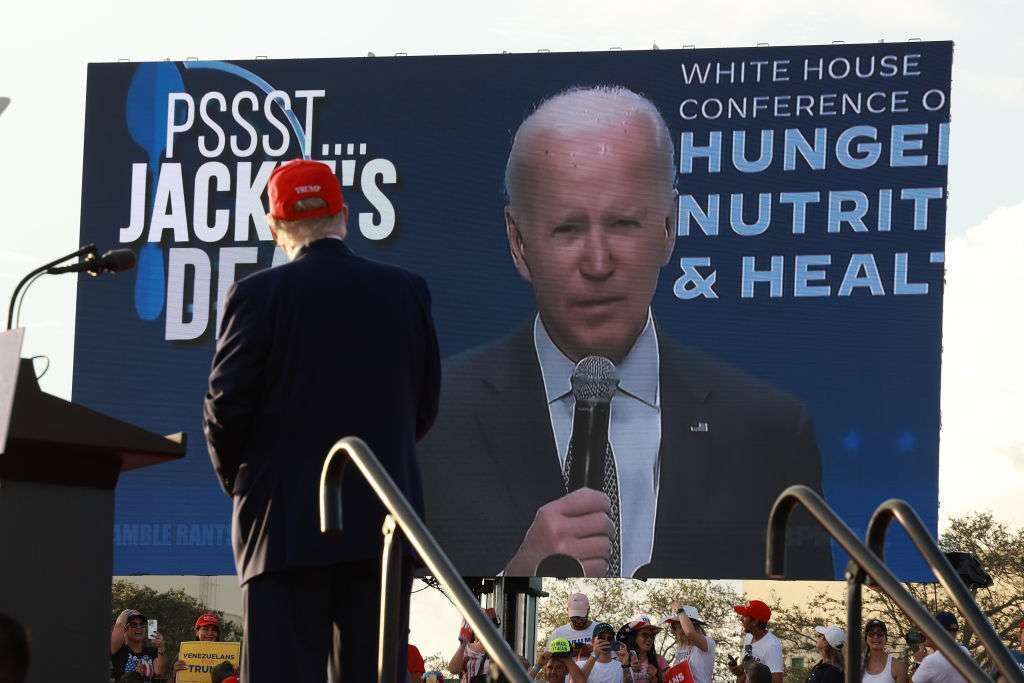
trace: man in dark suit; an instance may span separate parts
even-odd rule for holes
[[[672,257],[676,232],[674,146],[668,129],[653,103],[627,89],[602,87],[567,91],[542,103],[517,130],[506,169],[506,231],[514,265],[534,291],[539,315],[505,339],[452,360],[447,366],[439,422],[422,452],[430,526],[464,574],[532,575],[543,558],[561,553],[577,559],[588,576],[763,577],[766,521],[774,498],[788,485],[802,482],[820,490],[821,464],[807,412],[795,399],[701,353],[681,347],[660,334],[650,307],[660,270]],[[574,364],[587,355],[604,355],[617,365],[622,379],[611,403],[609,441],[614,454],[616,487],[603,491],[581,489],[567,494],[564,481],[573,402],[568,383]],[[789,577],[833,578],[826,537],[798,517],[788,558]]]
[[[363,438],[417,511],[423,513],[422,486],[414,449],[436,416],[440,377],[438,351],[427,286],[417,274],[357,257],[343,241],[348,213],[334,172],[319,162],[296,160],[277,168],[268,182],[270,231],[291,262],[254,274],[236,283],[229,292],[204,407],[204,426],[212,462],[222,486],[233,499],[232,539],[237,570],[244,594],[245,630],[242,669],[246,681],[326,680],[367,681],[376,679],[377,623],[384,509],[362,478],[353,472],[343,482],[343,534],[337,540],[319,534],[317,491],[322,464],[332,444],[344,435]],[[411,570],[406,567],[399,632],[406,634]],[[396,671],[405,671],[405,643],[401,644]]]

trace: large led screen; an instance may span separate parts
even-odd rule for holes
[[[531,575],[548,555],[603,556],[611,576],[763,578],[766,521],[774,498],[789,484],[810,484],[860,533],[877,503],[894,496],[912,502],[933,532],[937,522],[941,329],[952,43],[914,42],[859,45],[376,58],[92,64],[88,76],[81,242],[137,250],[138,269],[78,289],[73,399],[158,433],[189,432],[187,458],[122,476],[116,496],[115,573],[232,574],[230,503],[213,475],[202,433],[202,402],[225,296],[233,281],[285,261],[267,229],[265,187],[275,165],[304,155],[332,166],[350,209],[347,243],[356,254],[414,270],[428,281],[444,364],[438,422],[418,448],[429,526],[464,575]],[[789,576],[811,578],[841,576],[844,556],[804,517],[790,533]],[[572,435],[596,389],[605,411],[607,444],[597,455]],[[887,555],[904,579],[925,575],[909,544],[897,537]],[[608,498],[577,491],[572,480],[584,459]],[[587,524],[596,508],[613,522],[597,532]],[[285,505],[317,506],[316,490]],[[580,369],[576,363],[591,355],[607,359]]]

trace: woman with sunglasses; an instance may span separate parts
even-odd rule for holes
[[[864,635],[865,651],[863,670],[863,681],[874,683],[907,683],[908,679],[906,660],[894,657],[887,649],[887,628],[885,623],[878,619],[871,619],[866,622]]]
[[[696,607],[677,603],[672,603],[672,614],[661,622],[663,626],[667,625],[675,638],[676,652],[672,667],[686,661],[694,683],[712,683],[714,672],[716,645],[715,640],[707,635],[705,623]]]
[[[640,615],[627,625],[635,643],[636,660],[631,658],[632,679],[637,683],[644,681],[648,683],[663,683],[663,674],[668,668],[668,664],[664,657],[658,654],[655,647],[655,638],[662,629],[654,624],[654,619],[648,615]]]

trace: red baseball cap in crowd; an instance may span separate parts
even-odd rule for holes
[[[749,616],[757,621],[766,623],[770,620],[772,612],[769,606],[764,602],[757,600],[751,600],[743,605],[734,606],[734,611],[741,616]]]
[[[221,624],[219,619],[214,613],[204,613],[197,618],[194,628],[198,629],[203,626],[215,626],[219,628]]]
[[[268,181],[268,194],[270,205],[270,214],[277,219],[290,221],[329,216],[339,213],[344,206],[344,202],[339,182],[333,171],[325,163],[303,159],[296,159],[284,163],[273,171]],[[296,201],[310,198],[321,198],[327,206],[302,211],[295,210]]]
[[[645,628],[653,628],[656,632],[660,632],[662,628],[654,623],[654,619],[651,615],[642,614],[637,616],[628,623],[629,629],[633,631],[639,631]]]

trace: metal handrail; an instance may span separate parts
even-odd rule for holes
[[[1024,683],[1024,674],[1011,655],[947,558],[935,542],[914,510],[907,502],[897,499],[891,499],[882,503],[876,510],[870,520],[866,536],[868,547],[880,560],[884,561],[884,545],[887,532],[893,519],[899,522],[921,554],[941,584],[950,595],[956,607],[977,634],[1001,674],[1007,679],[1016,683]]]
[[[780,494],[771,511],[767,533],[766,574],[773,579],[783,579],[785,575],[785,542],[787,522],[797,503],[802,504],[816,521],[833,537],[852,559],[853,563],[880,588],[891,597],[908,616],[935,644],[965,678],[973,683],[989,683],[991,679],[981,669],[957,644],[950,635],[906,589],[877,555],[872,552],[835,513],[815,491],[805,485],[795,485],[788,488]],[[845,672],[846,680],[851,683],[860,679],[859,644],[859,626],[857,633],[848,633]],[[859,572],[847,570],[847,580],[851,587],[860,583]],[[848,618],[854,605],[848,599]]]
[[[487,617],[443,550],[365,442],[356,437],[345,437],[336,442],[327,456],[322,469],[319,490],[320,527],[322,533],[336,533],[342,531],[342,483],[349,461],[353,462],[389,513],[384,525],[385,547],[382,588],[381,637],[378,661],[378,678],[381,683],[391,683],[396,679],[391,671],[394,659],[393,619],[388,620],[389,610],[383,608],[389,600],[385,593],[392,587],[391,600],[397,587],[398,559],[402,552],[393,546],[393,531],[396,524],[430,571],[451,596],[457,609],[466,620],[504,676],[513,683],[530,683],[529,676],[517,660],[509,645]]]

